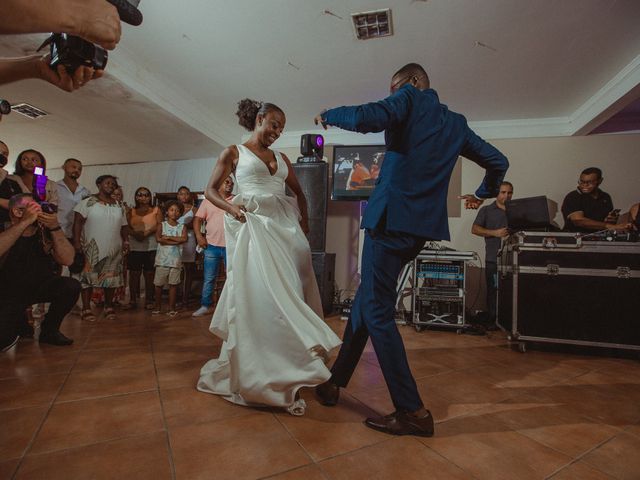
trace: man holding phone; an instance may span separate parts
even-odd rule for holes
[[[565,221],[564,231],[588,233],[603,230],[623,230],[627,228],[627,224],[617,224],[620,209],[614,209],[611,196],[599,188],[603,180],[601,168],[591,167],[582,171],[580,175],[577,189],[567,194],[563,202],[561,210]]]

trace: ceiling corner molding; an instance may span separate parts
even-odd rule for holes
[[[635,98],[628,98],[640,96],[640,54],[624,68],[570,116],[571,130],[570,135],[580,135],[587,134],[601,123],[616,113]]]
[[[546,137],[565,136],[570,135],[570,121],[568,117],[554,117],[552,118],[525,119],[496,121],[487,121],[469,122],[469,126],[480,136],[485,139],[533,138],[540,137]]]
[[[185,92],[176,86],[172,86],[160,81],[149,71],[142,66],[123,48],[120,48],[110,56],[107,72],[128,87],[136,91],[150,100],[166,111],[213,140],[223,146],[237,142],[237,133],[229,129],[225,123],[216,119],[213,112],[205,108]]]

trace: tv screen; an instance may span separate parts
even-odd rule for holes
[[[364,200],[368,199],[375,186],[375,182],[378,177],[385,156],[385,145],[358,145],[356,146],[333,146],[333,167],[332,200]]]

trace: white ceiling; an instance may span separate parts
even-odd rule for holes
[[[54,165],[68,156],[77,156],[89,164],[214,157],[224,145],[238,142],[244,134],[234,117],[237,101],[245,97],[277,103],[286,111],[288,133],[276,144],[282,146],[296,145],[300,133],[314,131],[313,116],[323,108],[377,100],[387,94],[390,75],[406,62],[417,61],[426,67],[443,103],[465,114],[479,132],[489,138],[549,135],[572,135],[592,128],[640,96],[640,1],[634,0],[267,0],[186,0],[142,0],[140,7],[145,17],[142,27],[124,27],[122,41],[110,57],[107,77],[69,95],[34,80],[0,87],[0,97],[32,103],[53,115],[33,122],[13,113],[0,123],[0,138],[8,139],[13,152],[28,144],[39,147]],[[391,7],[395,36],[358,42],[351,26],[350,13]],[[42,35],[0,38],[0,55],[17,54],[37,46]],[[332,129],[327,141],[346,143],[365,140]]]

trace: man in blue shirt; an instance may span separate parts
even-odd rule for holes
[[[370,336],[396,411],[390,415],[365,420],[367,426],[390,434],[432,436],[434,431],[432,415],[424,407],[409,367],[403,343],[394,320],[397,279],[404,265],[416,257],[426,241],[449,239],[448,220],[446,202],[449,180],[459,154],[469,159],[487,170],[483,182],[473,195],[463,195],[466,208],[478,208],[486,198],[496,197],[508,166],[508,160],[499,151],[476,135],[468,126],[465,118],[441,104],[435,91],[431,89],[427,73],[419,64],[411,63],[400,69],[392,78],[389,97],[377,102],[356,106],[334,108],[317,115],[314,122],[363,133],[385,131],[386,155],[360,226],[365,232],[361,270],[361,283],[356,294],[340,352],[333,367],[331,379],[315,389],[323,405],[336,405],[340,387],[346,387]]]

